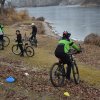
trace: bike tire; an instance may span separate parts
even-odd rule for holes
[[[79,72],[76,62],[74,61],[72,69],[73,75],[74,80],[75,84],[79,84],[80,81]]]
[[[36,40],[32,39],[34,40],[29,40],[29,41],[31,45],[32,46],[37,47],[37,40]]]
[[[12,48],[12,52],[16,55],[17,55],[21,54],[20,47],[19,49],[18,45],[13,45]]]
[[[60,67],[59,67],[59,63],[55,63],[55,64],[53,64],[53,66],[51,67],[51,69],[50,69],[50,80],[52,84],[54,87],[60,87],[63,86],[64,83],[64,80],[65,80],[65,76],[63,75],[63,73],[65,73],[65,70],[64,67],[62,67],[63,69],[62,72],[60,72],[58,71],[58,73],[57,73],[57,71]],[[55,82],[55,80],[53,79],[53,74],[58,78],[57,83]],[[56,75],[59,74],[61,76],[60,83],[59,83],[59,78],[58,78],[59,76]],[[57,67],[56,71],[53,73],[54,68]],[[62,74],[62,75],[61,75]]]
[[[6,47],[10,44],[10,40],[8,36],[3,36],[4,47]]]
[[[35,53],[33,47],[29,46],[27,46],[26,48],[26,52],[25,50],[27,56],[30,57],[34,56]]]

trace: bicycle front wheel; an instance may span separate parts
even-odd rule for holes
[[[34,56],[34,51],[33,47],[29,46],[27,46],[26,49],[26,55],[30,57]]]
[[[59,87],[63,86],[65,77],[64,78],[65,69],[64,71],[64,66],[60,65],[59,63],[55,63],[51,68],[50,73],[50,80],[53,85],[53,86],[58,87]]]
[[[12,51],[15,55],[19,55],[21,53],[20,49],[18,45],[13,45],[12,47]]]
[[[6,47],[10,44],[10,40],[7,36],[3,36],[4,47]]]
[[[80,80],[79,76],[79,72],[76,62],[74,61],[72,69],[74,80],[76,84],[79,84]]]

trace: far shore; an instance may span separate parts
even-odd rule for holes
[[[73,7],[100,7],[100,5],[94,4],[87,4],[75,5],[66,5],[62,4],[64,5],[47,5],[35,6],[20,6],[22,7],[18,6],[15,6],[15,8],[23,8],[36,7],[48,7],[53,6],[51,7],[56,6],[60,6]]]

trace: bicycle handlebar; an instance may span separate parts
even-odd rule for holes
[[[75,50],[66,54],[68,54],[69,55],[78,54],[81,53]]]
[[[81,53],[84,49],[82,48],[80,44],[79,43],[80,51],[77,51],[73,49],[71,49],[69,53],[66,54],[70,55],[77,54]]]

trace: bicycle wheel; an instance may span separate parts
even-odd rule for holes
[[[34,40],[29,40],[29,41],[32,47],[33,46],[37,47],[37,40],[35,39],[36,40],[32,39]]]
[[[4,47],[6,47],[10,44],[10,40],[7,36],[3,36]]]
[[[21,52],[19,47],[17,46],[19,45],[13,45],[12,47],[12,51],[15,55],[19,55]]]
[[[26,48],[26,52],[25,50],[27,56],[31,57],[34,56],[34,51],[33,47],[29,46],[27,46]]]
[[[64,77],[65,71],[64,66],[63,65],[59,65],[59,63],[55,63],[51,68],[50,73],[50,80],[53,85],[53,86],[57,87],[61,87],[64,83],[65,75]]]
[[[74,61],[72,69],[73,75],[74,80],[76,84],[79,84],[80,79],[79,78],[79,72],[76,62]]]

